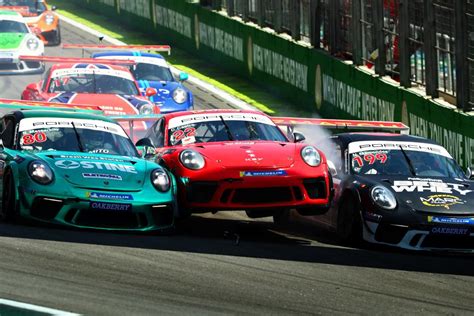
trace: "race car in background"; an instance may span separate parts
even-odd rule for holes
[[[82,228],[107,230],[146,231],[166,231],[173,227],[176,207],[176,188],[173,176],[157,164],[140,158],[136,149],[120,125],[108,118],[91,113],[86,109],[80,109],[74,105],[60,105],[64,108],[39,107],[35,105],[0,103],[0,111],[6,113],[1,120],[0,163],[1,198],[0,221],[13,221],[19,217],[52,224]]]
[[[157,150],[154,159],[173,173],[177,178],[180,216],[185,217],[191,213],[212,212],[223,210],[246,210],[247,215],[254,218],[270,216],[283,209],[295,208],[304,214],[319,214],[327,211],[331,198],[331,182],[325,156],[315,146],[290,141],[268,116],[258,111],[230,110],[208,110],[167,113],[150,128],[145,138],[137,142],[136,146],[143,146],[146,152]],[[298,134],[297,141],[303,140]]]
[[[179,80],[175,79],[166,60],[161,54],[145,52],[143,51],[166,52],[170,54],[171,49],[168,45],[138,45],[114,46],[83,44],[64,44],[62,48],[69,49],[106,50],[105,52],[95,53],[90,57],[101,59],[122,59],[135,61],[135,65],[130,66],[130,70],[135,77],[143,94],[145,93],[147,88],[151,87],[157,89],[157,94],[151,97],[150,100],[160,107],[161,114],[181,111],[193,110],[193,93],[182,83],[188,79],[188,75],[182,71],[179,75]]]
[[[25,55],[42,56],[44,53],[44,44],[33,34],[20,14],[16,12],[5,10],[0,10],[0,74],[21,74],[42,73],[44,70],[44,64],[39,61],[24,61],[19,59],[19,55]]]
[[[321,124],[321,120],[288,119],[279,120],[278,124],[300,127],[313,124],[327,127],[355,128],[382,132],[339,133],[318,143],[325,148],[334,182],[335,196],[330,209],[326,214],[320,216],[302,217],[296,212],[279,213],[274,220],[281,223],[290,220],[309,222],[336,232],[342,242],[354,244],[362,240],[370,243],[387,245],[414,250],[442,250],[474,252],[474,185],[470,171],[466,174],[446,150],[445,148],[428,139],[404,134],[388,133],[386,131],[408,131],[408,127],[396,122],[371,122],[338,120],[336,124]]]
[[[122,65],[133,65],[134,61],[120,60],[104,60],[99,62],[95,59],[85,58],[39,57],[21,56],[21,60],[38,60],[46,62],[59,62],[50,67],[45,73],[42,80],[28,85],[22,93],[21,99],[62,103],[70,104],[75,103],[100,106],[105,115],[138,115],[157,114],[161,109],[140,93],[136,81],[128,69]],[[148,96],[156,95],[156,89],[150,88],[146,91]],[[146,124],[142,121],[140,125],[136,126],[137,130],[146,130]]]
[[[54,12],[57,8],[53,5],[50,10],[45,0],[0,0],[0,9],[6,9],[18,12],[24,17],[28,25],[34,34],[44,42],[44,44],[49,46],[54,45],[59,45],[61,42],[61,36],[59,18]]]

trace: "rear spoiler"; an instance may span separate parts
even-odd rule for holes
[[[348,130],[369,131],[392,132],[398,132],[401,134],[409,134],[410,128],[402,122],[380,121],[351,120],[333,119],[305,118],[283,117],[272,117],[273,122],[277,125],[282,126],[286,126],[290,131],[297,125],[309,125],[318,126],[329,129]]]
[[[90,58],[73,58],[67,57],[45,56],[31,56],[21,55],[18,59],[25,61],[47,62],[62,63],[73,63],[96,64],[100,64],[121,65],[128,66],[137,64],[133,60],[129,60],[107,59],[99,59],[101,60]]]
[[[112,116],[108,116],[112,119],[113,119],[118,122],[129,122],[130,137],[133,141],[134,131],[133,133],[134,127],[134,122],[139,121],[156,121],[164,116],[160,114],[152,114],[150,115],[132,115]]]
[[[86,44],[63,44],[62,49],[78,49],[87,50],[136,50],[145,51],[166,52],[169,56],[171,52],[171,47],[168,45],[108,45]]]
[[[91,105],[71,104],[55,103],[51,102],[33,101],[18,100],[8,99],[0,99],[0,109],[23,110],[52,110],[69,111],[82,112],[80,111],[89,112],[93,112],[94,114],[98,114],[103,115],[103,112],[99,106]]]

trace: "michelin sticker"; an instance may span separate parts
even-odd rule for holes
[[[111,193],[93,192],[87,192],[86,195],[87,198],[96,199],[115,200],[133,200],[133,196],[129,194],[120,194],[116,193],[116,194]]]
[[[287,175],[287,172],[284,170],[275,170],[273,171],[244,171],[240,172],[240,176],[243,177],[250,177],[269,176],[283,176]]]
[[[465,218],[449,217],[448,217],[428,216],[428,222],[430,223],[449,224],[468,225],[474,225],[474,218],[469,218],[463,217]]]
[[[85,178],[92,179],[111,180],[122,181],[122,177],[118,175],[110,174],[106,174],[88,173],[84,173],[81,175]]]
[[[58,168],[70,170],[77,169],[81,167],[84,169],[96,169],[100,170],[119,171],[129,173],[137,174],[136,169],[132,166],[128,165],[108,163],[104,162],[86,161],[80,161],[64,160],[60,160],[55,162],[55,164]]]
[[[446,183],[441,180],[433,179],[409,178],[408,180],[398,181],[394,181],[394,185],[392,187],[394,191],[399,193],[404,192],[425,192],[442,193],[449,194],[458,193],[464,196],[469,193],[473,192],[473,190],[465,190],[466,186],[462,184],[450,183]]]

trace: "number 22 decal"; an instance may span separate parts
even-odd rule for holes
[[[196,129],[191,127],[189,127],[183,130],[178,130],[173,133],[174,140],[177,142],[186,137],[188,137],[195,136],[196,132]]]
[[[47,137],[45,133],[43,132],[38,132],[34,134],[26,134],[22,136],[23,145],[30,145],[36,143],[42,143],[46,141],[47,139]]]

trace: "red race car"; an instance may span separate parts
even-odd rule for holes
[[[96,59],[78,58],[20,56],[20,60],[47,62],[59,62],[58,64],[54,64],[46,71],[42,80],[36,83],[29,84],[22,93],[21,100],[45,101],[70,104],[75,103],[100,106],[105,115],[143,115],[156,114],[160,112],[159,107],[140,94],[138,85],[128,68],[121,66],[133,64],[133,61],[123,60],[106,60],[98,62]],[[146,91],[147,97],[156,94],[156,89],[150,88]],[[147,125],[142,122],[136,129],[145,130]]]
[[[176,176],[179,186],[180,216],[184,217],[192,213],[197,213],[224,210],[245,210],[250,217],[266,217],[287,209],[295,208],[305,215],[320,214],[326,212],[331,200],[331,182],[325,157],[323,153],[311,145],[300,143],[305,138],[300,134],[295,135],[296,142],[291,142],[275,124],[269,116],[257,111],[229,110],[210,110],[179,112],[165,115],[151,127],[144,138],[137,142],[137,146],[143,146],[144,152],[150,152],[151,147],[155,147],[156,159]]]

